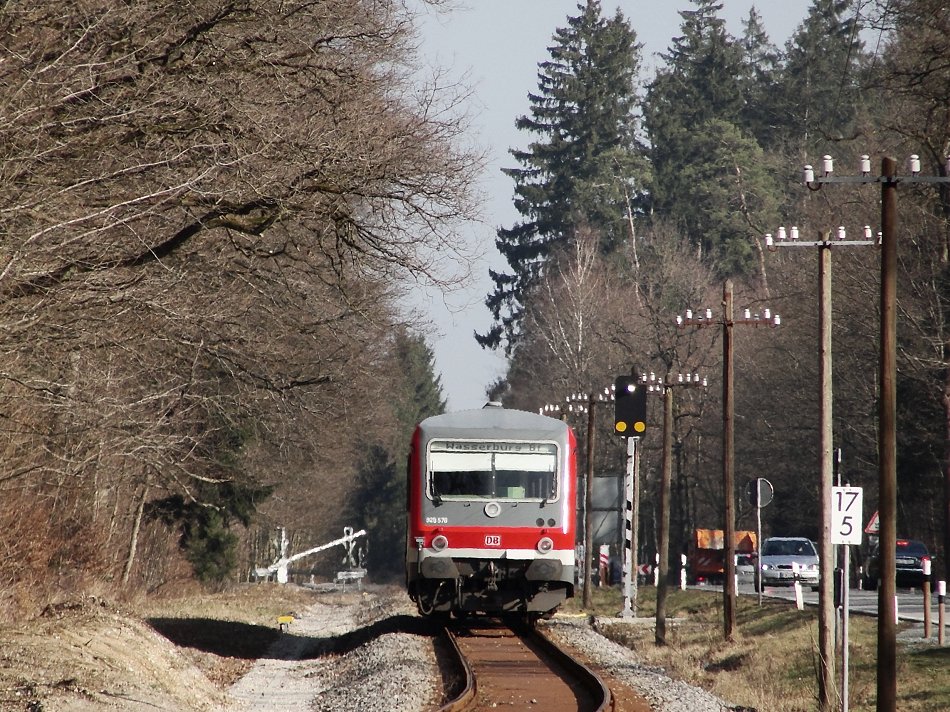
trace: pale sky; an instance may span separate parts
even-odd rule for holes
[[[483,406],[485,387],[507,371],[504,357],[479,347],[472,332],[484,333],[493,322],[483,299],[494,289],[487,267],[507,272],[507,264],[494,248],[497,227],[510,227],[521,218],[512,204],[514,183],[499,170],[516,166],[507,149],[526,147],[531,137],[513,128],[516,118],[529,112],[527,93],[537,91],[537,64],[549,58],[547,49],[556,28],[566,26],[566,17],[579,14],[578,0],[464,0],[469,7],[441,16],[428,15],[422,29],[422,60],[448,69],[456,78],[466,74],[474,90],[472,102],[472,142],[488,150],[489,158],[482,184],[487,200],[484,209],[486,224],[472,227],[467,237],[486,254],[483,265],[475,265],[475,279],[468,289],[450,295],[415,289],[411,299],[430,315],[437,332],[428,336],[450,412]],[[680,10],[696,9],[690,0],[602,0],[603,13],[609,18],[619,6],[635,31],[642,48],[643,80],[648,81],[680,29]],[[812,0],[723,0],[722,16],[731,35],[740,36],[750,8],[755,5],[772,42],[781,48],[806,16]]]

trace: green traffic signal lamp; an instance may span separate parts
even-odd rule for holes
[[[647,392],[648,391],[646,384],[639,382],[634,376],[617,376],[615,383],[615,422],[614,433],[626,437],[639,437],[646,429]]]

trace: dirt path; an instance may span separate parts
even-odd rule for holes
[[[441,693],[433,688],[438,677],[431,641],[420,635],[406,632],[407,620],[414,617],[408,598],[401,594],[363,592],[334,597],[330,600],[311,605],[299,613],[289,627],[249,672],[228,690],[234,704],[220,712],[299,712],[303,710],[330,712],[370,709],[384,709],[394,712],[415,712],[430,708],[433,697]]]
[[[327,675],[326,668],[334,663],[331,658],[303,659],[323,640],[344,634],[358,626],[356,615],[361,603],[359,597],[351,597],[349,601],[334,605],[315,603],[297,614],[289,627],[273,645],[266,656],[260,659],[248,673],[230,688],[229,693],[235,702],[233,712],[258,710],[273,712],[306,710],[311,708],[323,689],[321,682]]]

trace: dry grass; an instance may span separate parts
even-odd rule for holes
[[[315,601],[315,593],[298,587],[263,584],[238,586],[216,593],[204,593],[197,587],[181,586],[174,596],[125,601],[120,607],[95,597],[82,597],[47,607],[40,616],[0,625],[0,711],[23,712],[45,709],[128,709],[205,710],[218,709],[225,702],[224,690],[250,668],[280,634],[276,617],[305,608]]]
[[[739,596],[737,610],[737,633],[735,643],[723,641],[722,593],[672,590],[667,599],[667,646],[656,646],[653,626],[632,625],[610,621],[624,605],[618,589],[598,589],[594,595],[594,614],[605,617],[597,621],[603,633],[634,650],[643,663],[665,668],[670,675],[702,687],[735,704],[750,707],[761,712],[809,712],[817,708],[817,618],[815,609],[797,610],[789,603],[766,599],[760,608],[755,597]],[[950,649],[900,643],[898,651],[897,707],[903,712],[950,710]],[[850,709],[854,712],[872,712],[876,706],[876,620],[861,615],[850,618]],[[643,586],[638,591],[638,617],[655,617],[655,589]],[[581,601],[575,598],[568,607],[579,611]]]

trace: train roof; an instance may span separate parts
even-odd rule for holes
[[[562,441],[569,427],[562,421],[532,412],[503,408],[499,406],[487,406],[480,409],[467,410],[433,416],[422,421],[418,427],[425,438],[465,438],[488,439],[500,438],[513,439],[534,439],[545,438]]]

